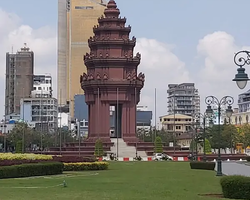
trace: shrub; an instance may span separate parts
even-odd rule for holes
[[[14,178],[25,177],[36,176],[51,175],[62,174],[63,170],[63,163],[57,162],[53,162],[49,163],[43,163],[27,164],[8,166],[4,166],[0,167],[0,179],[9,178]]]
[[[246,159],[249,163],[250,161],[250,156],[247,156]]]
[[[29,153],[31,154],[27,153],[23,154],[17,153],[14,154],[10,153],[0,153],[0,160],[52,160],[53,156],[51,155],[35,154]]]
[[[157,136],[154,143],[154,152],[157,153],[162,153],[163,152],[162,139],[158,136]]]
[[[74,156],[53,156],[53,161],[61,162],[66,163],[70,163],[85,162],[95,162],[98,160],[94,157],[90,157]]]
[[[207,162],[197,161],[193,161],[189,163],[191,164],[190,165],[191,169],[197,169],[210,170],[214,170],[215,166],[215,162]]]
[[[17,165],[26,164],[33,163],[46,162],[50,162],[52,161],[42,160],[0,160],[0,166],[8,166]]]
[[[95,154],[94,152],[95,156],[99,157],[103,156],[103,152],[104,154],[103,149],[103,144],[101,140],[99,138],[97,141],[96,139],[95,148]]]
[[[110,165],[106,162],[94,162],[90,163],[86,162],[81,162],[83,163],[64,163],[64,171],[76,171],[93,170],[104,170],[108,169],[108,165]]]
[[[222,189],[223,194],[225,198],[236,199],[250,199],[250,177],[248,177],[235,175],[233,176],[226,176],[221,178],[220,182]]]
[[[15,152],[18,153],[22,153],[22,141],[20,140],[16,142]]]

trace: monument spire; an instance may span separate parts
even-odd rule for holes
[[[89,116],[89,125],[88,127],[89,141],[94,141],[99,137],[104,141],[110,141],[110,106],[114,106],[116,119],[115,128],[116,132],[115,137],[123,138],[126,141],[133,141],[137,140],[136,135],[136,106],[140,100],[140,92],[144,85],[145,75],[142,73],[137,74],[137,69],[141,59],[141,55],[137,52],[135,56],[133,51],[136,44],[136,38],[133,36],[131,40],[129,36],[132,27],[125,25],[127,19],[119,17],[120,13],[114,0],[110,0],[104,12],[104,16],[101,16],[98,20],[99,25],[93,27],[94,36],[88,40],[90,52],[84,55],[84,62],[87,68],[87,73],[83,73],[80,79],[81,86],[85,93],[85,100],[88,106]],[[118,98],[116,94],[119,90]],[[119,103],[117,103],[117,99],[119,99]]]

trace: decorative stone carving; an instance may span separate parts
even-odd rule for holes
[[[138,76],[138,80],[143,81],[144,83],[145,79],[145,76],[141,71]]]
[[[104,72],[103,79],[104,80],[108,80],[108,75],[105,73]]]
[[[132,40],[134,42],[136,42],[136,39],[133,35]]]
[[[86,53],[84,56],[84,60],[91,59],[91,57],[89,53]]]
[[[97,73],[96,79],[99,80],[101,80],[101,77],[99,73]]]
[[[93,74],[89,74],[88,76],[88,80],[94,80],[94,78]]]
[[[141,54],[138,52],[137,51],[136,58],[141,59]]]
[[[80,83],[87,80],[88,78],[87,74],[86,73],[82,73],[84,74],[80,76]]]
[[[127,75],[127,80],[131,80],[131,74],[130,71]]]
[[[106,58],[110,57],[109,56],[108,52],[106,52]]]
[[[99,57],[102,58],[103,56],[101,52],[100,51]]]
[[[137,79],[137,75],[135,71],[133,75],[133,80],[136,80]]]

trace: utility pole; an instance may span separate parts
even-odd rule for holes
[[[23,127],[22,142],[22,153],[26,152],[25,151],[25,143],[24,145],[25,141],[25,132],[26,126],[24,118],[24,87],[23,89],[23,98],[22,102],[23,106],[22,104],[23,116],[22,115],[23,120]]]

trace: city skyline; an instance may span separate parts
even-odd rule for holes
[[[204,111],[205,106],[204,101],[205,96],[214,95],[220,98],[224,95],[232,95],[235,99],[235,107],[237,102],[238,94],[248,90],[248,86],[243,90],[239,90],[235,83],[232,82],[237,68],[233,62],[234,53],[241,49],[250,49],[250,43],[248,39],[249,31],[241,19],[246,18],[247,8],[250,3],[249,1],[244,1],[246,6],[238,10],[234,7],[239,5],[232,1],[206,1],[202,3],[197,1],[193,4],[182,1],[174,2],[159,1],[156,5],[157,9],[151,9],[151,2],[144,2],[143,6],[140,3],[129,0],[125,2],[117,0],[118,7],[121,9],[121,16],[125,16],[129,19],[127,25],[131,25],[133,29],[131,36],[137,37],[137,44],[135,52],[140,52],[142,56],[142,60],[139,70],[144,71],[146,76],[145,87],[142,91],[141,104],[149,107],[149,109],[154,111],[154,88],[157,88],[157,117],[167,113],[167,85],[173,83],[194,82],[201,95],[201,111]],[[0,39],[3,43],[3,47],[0,52],[0,61],[2,68],[5,68],[5,56],[6,52],[11,52],[12,45],[15,52],[21,48],[25,42],[35,54],[35,74],[51,73],[53,77],[53,96],[56,96],[56,72],[57,66],[56,62],[57,38],[57,1],[39,1],[35,2],[28,0],[21,1],[11,0],[10,1],[1,3],[0,15],[1,19],[0,27],[2,31],[0,33]],[[4,80],[4,76],[1,76],[0,86],[3,93],[5,88]],[[0,102],[2,108],[0,113],[3,113],[4,105],[4,97]],[[246,73],[250,72],[250,68],[246,68]],[[46,10],[46,15],[43,14],[44,10]],[[40,7],[42,9],[31,9]],[[50,5],[49,9],[46,5]],[[28,10],[32,12],[25,12]]]

